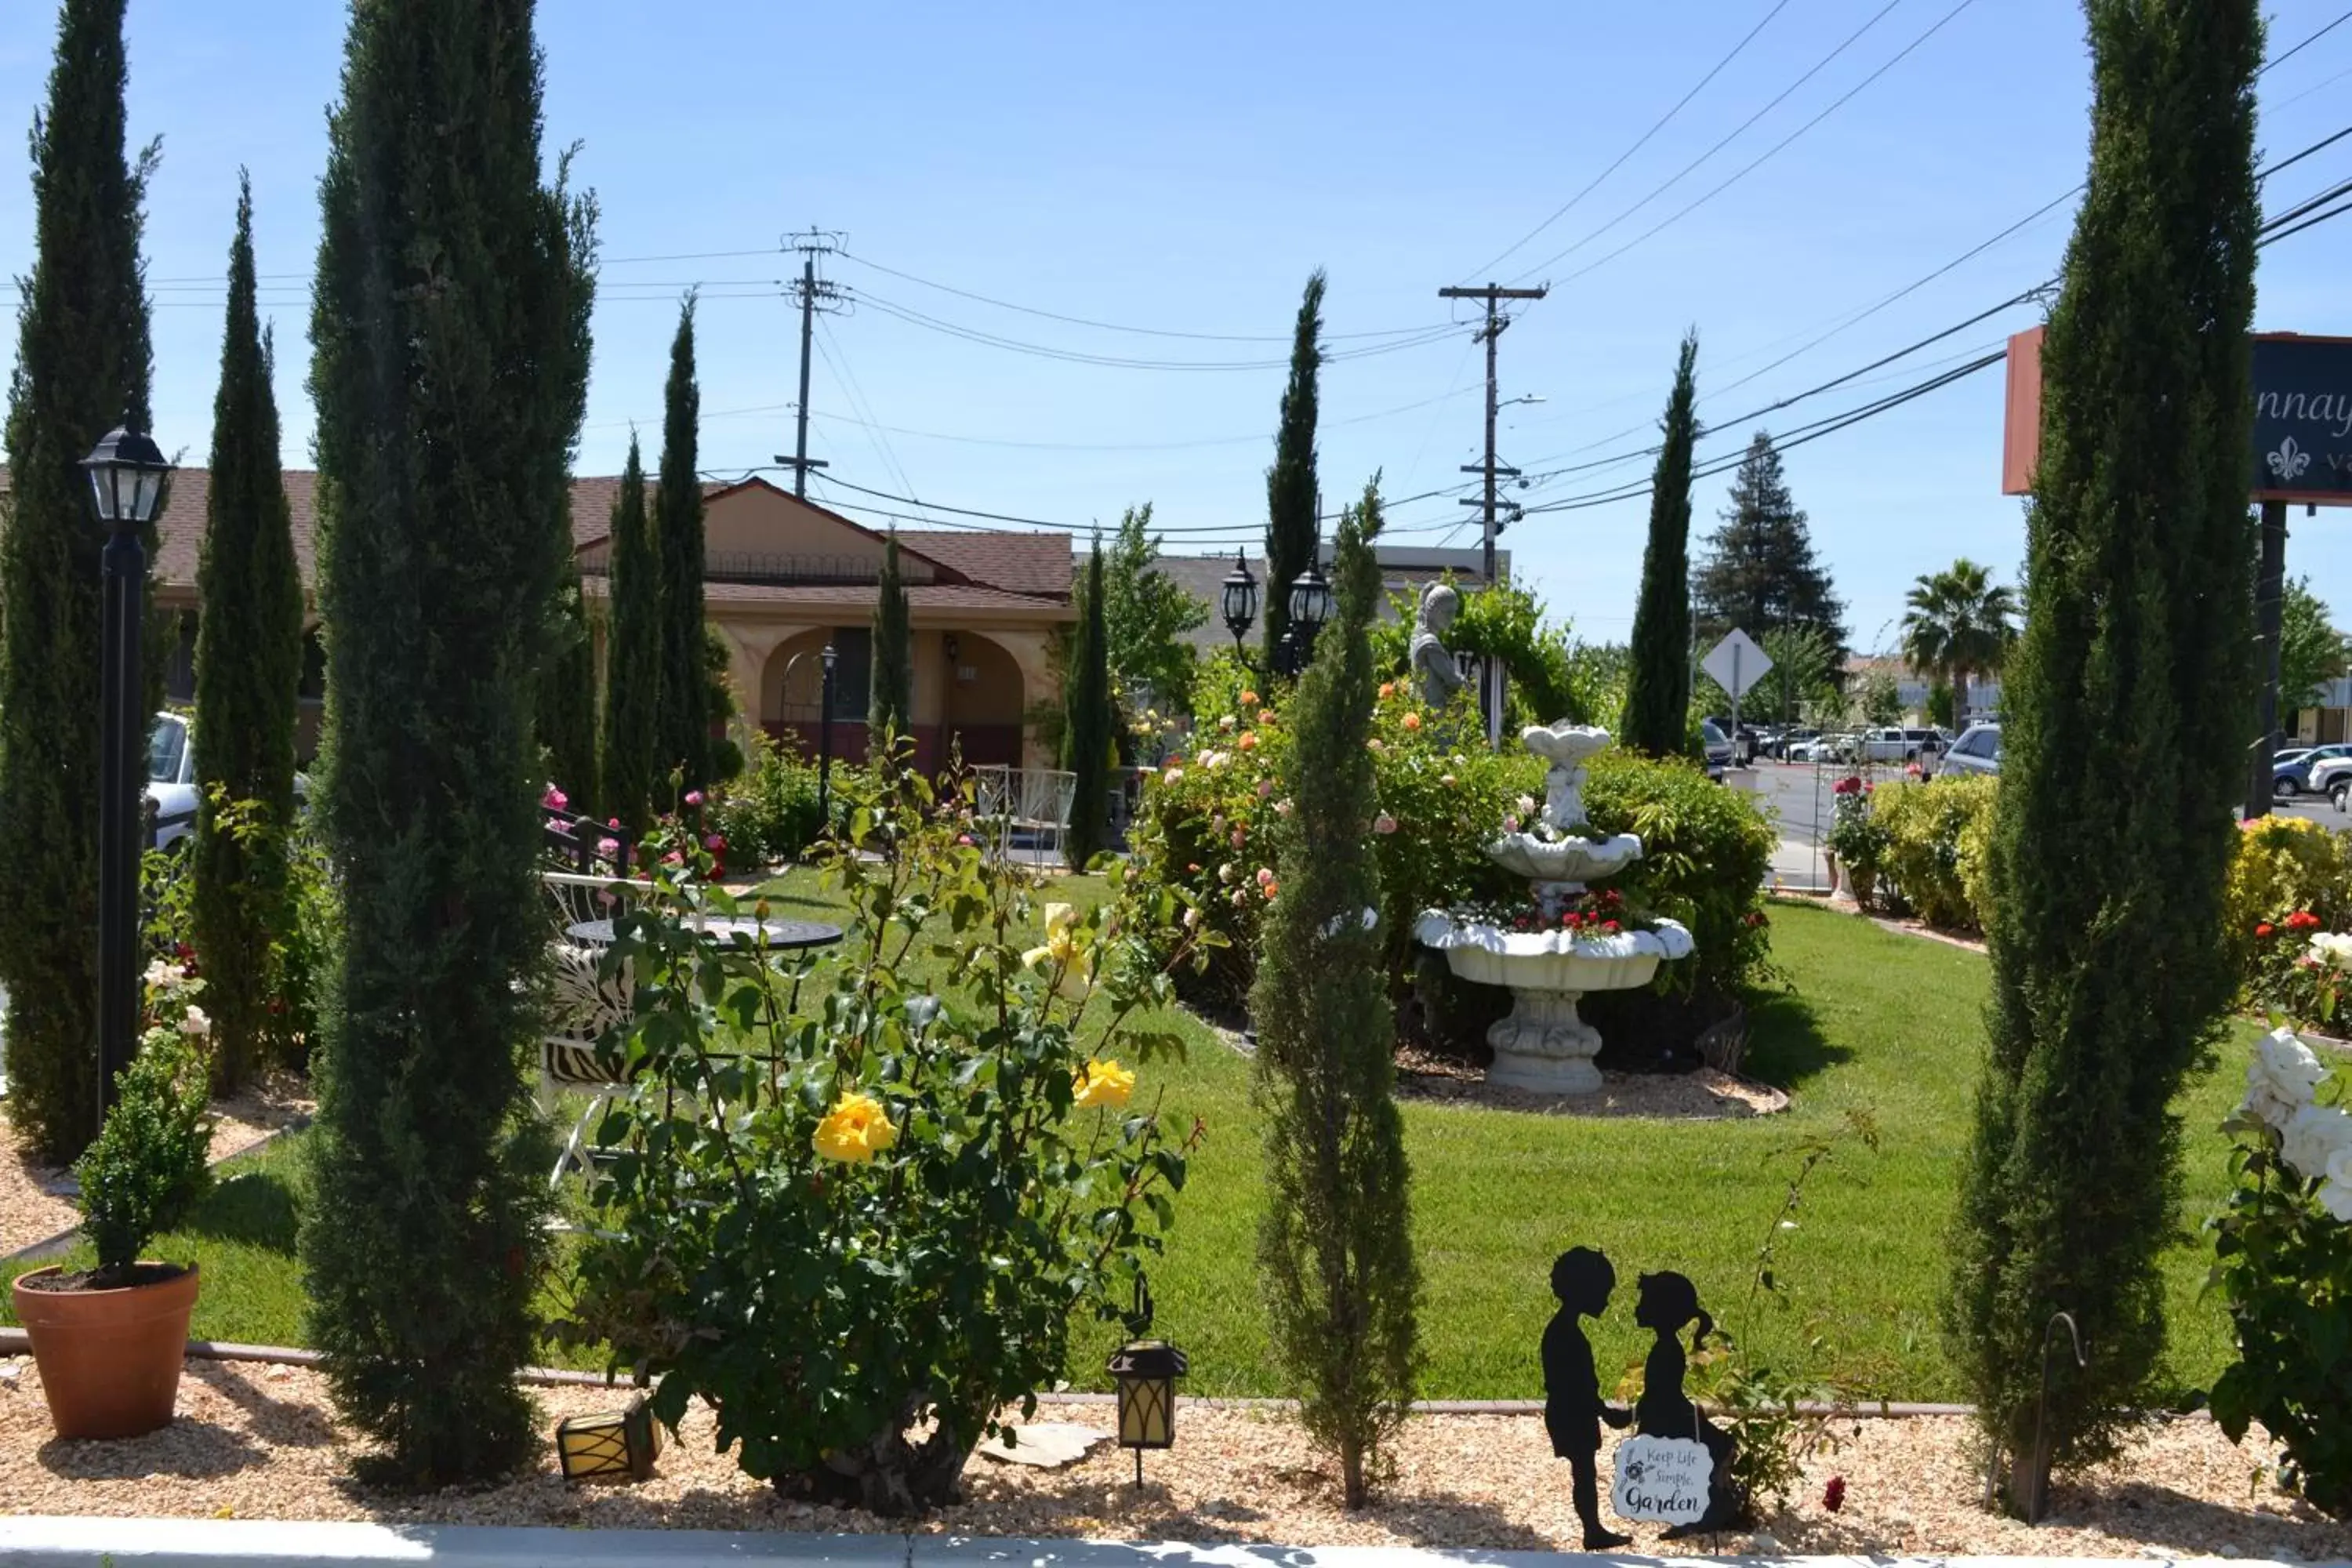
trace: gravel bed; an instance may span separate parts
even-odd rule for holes
[[[6,1102],[0,1100],[0,1257],[76,1226],[80,1216],[66,1183],[68,1173],[37,1163],[23,1147],[6,1114]],[[235,1095],[215,1101],[213,1110],[217,1120],[210,1146],[215,1163],[248,1150],[271,1133],[308,1117],[315,1110],[305,1081],[289,1074],[265,1079]]]
[[[494,1488],[415,1495],[369,1491],[349,1478],[361,1446],[331,1415],[320,1374],[300,1368],[192,1360],[173,1426],[147,1438],[105,1445],[53,1439],[33,1366],[0,1361],[0,1511],[734,1530],[886,1531],[900,1527],[853,1511],[783,1503],[711,1449],[713,1420],[698,1406],[648,1483],[567,1487],[544,1449],[531,1473]],[[965,1475],[967,1500],[916,1523],[917,1530],[967,1535],[1086,1536],[1328,1545],[1391,1543],[1485,1549],[1573,1550],[1579,1545],[1565,1464],[1551,1458],[1536,1415],[1421,1415],[1407,1425],[1392,1479],[1376,1506],[1353,1516],[1341,1510],[1295,1424],[1281,1411],[1192,1406],[1180,1411],[1176,1448],[1145,1456],[1146,1487],[1132,1489],[1132,1456],[1106,1445],[1074,1468],[1048,1472],[975,1458]],[[2352,1533],[2257,1480],[2257,1447],[2235,1448],[2202,1416],[2155,1423],[2119,1463],[2054,1491],[2053,1521],[2034,1530],[1979,1509],[1982,1478],[1963,1417],[1864,1420],[1846,1428],[1841,1451],[1813,1455],[1792,1508],[1769,1524],[1769,1536],[1664,1543],[1655,1527],[1637,1528],[1637,1552],[1987,1552],[2035,1556],[2248,1555],[2318,1559],[2352,1556]],[[620,1391],[567,1387],[535,1390],[546,1419],[617,1405]],[[1040,1419],[1108,1425],[1107,1407],[1051,1405]],[[1825,1512],[1822,1488],[1832,1474],[1847,1481],[1843,1511]]]

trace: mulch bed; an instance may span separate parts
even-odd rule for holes
[[[646,1484],[566,1486],[545,1450],[530,1472],[499,1486],[418,1495],[369,1490],[350,1478],[363,1447],[332,1416],[318,1373],[249,1363],[191,1361],[173,1426],[143,1439],[74,1444],[53,1439],[32,1366],[0,1361],[0,1510],[13,1512],[740,1530],[891,1531],[907,1526],[849,1510],[786,1503],[712,1450],[712,1417],[698,1407]],[[1134,1489],[1132,1456],[1106,1445],[1066,1470],[1045,1471],[975,1458],[965,1475],[966,1501],[913,1523],[916,1530],[976,1536],[1040,1536],[1571,1551],[1579,1544],[1565,1463],[1552,1458],[1537,1415],[1415,1415],[1397,1446],[1395,1473],[1373,1508],[1349,1515],[1286,1411],[1183,1405],[1174,1449],[1145,1456],[1146,1486]],[[2021,1556],[2249,1555],[2318,1559],[2352,1556],[2352,1531],[2318,1516],[2256,1474],[2262,1449],[2233,1447],[2201,1415],[2155,1421],[2116,1463],[2055,1489],[2052,1521],[2032,1529],[1981,1509],[1982,1471],[1964,1417],[1867,1418],[1841,1427],[1842,1450],[1812,1455],[1791,1505],[1762,1534],[1667,1543],[1648,1525],[1635,1530],[1638,1552],[1995,1552]],[[601,1387],[538,1389],[545,1418],[617,1406],[625,1395]],[[1110,1425],[1105,1404],[1050,1405],[1040,1419]],[[1822,1492],[1832,1475],[1845,1478],[1843,1510],[1825,1511]]]
[[[1784,1090],[1706,1068],[1681,1074],[1603,1072],[1604,1087],[1593,1094],[1571,1097],[1546,1096],[1489,1084],[1483,1070],[1459,1059],[1399,1045],[1397,1089],[1401,1098],[1563,1116],[1611,1118],[1631,1117],[1684,1121],[1746,1119],[1785,1111],[1790,1100]]]

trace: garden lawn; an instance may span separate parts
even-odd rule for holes
[[[1719,1326],[1792,1363],[1893,1400],[1958,1400],[1964,1394],[1940,1349],[1937,1314],[1945,1286],[1945,1237],[1983,1039],[1984,958],[1811,907],[1774,906],[1776,949],[1793,989],[1755,1000],[1747,1071],[1792,1092],[1790,1113],[1749,1121],[1673,1122],[1534,1115],[1407,1100],[1406,1114],[1424,1298],[1425,1397],[1539,1397],[1537,1343],[1552,1305],[1546,1283],[1550,1258],[1569,1245],[1598,1245],[1617,1263],[1620,1290],[1593,1339],[1605,1382],[1637,1367],[1644,1337],[1630,1322],[1635,1274],[1670,1268],[1690,1274]],[[1191,1353],[1191,1393],[1255,1394],[1286,1392],[1266,1342],[1254,1253],[1261,1163],[1248,1061],[1189,1014],[1178,1017],[1190,1056],[1139,1074],[1139,1104],[1159,1093],[1176,1125],[1205,1124],[1166,1257],[1150,1270],[1161,1332]],[[158,1244],[158,1257],[201,1259],[206,1276],[194,1332],[250,1342],[299,1343],[301,1308],[292,1239],[301,1195],[297,1140],[284,1140],[233,1167],[190,1228]],[[2255,1026],[2241,1023],[2180,1106],[2189,1139],[2186,1217],[2193,1228],[2226,1192],[2226,1142],[2211,1131],[2237,1101]],[[2223,1319],[2198,1297],[2209,1256],[2194,1237],[2168,1258],[2175,1379],[2183,1390],[2206,1386],[2229,1356]],[[1810,1183],[1793,1230],[1773,1228],[1801,1143],[1838,1133],[1853,1111],[1870,1114],[1882,1138],[1876,1154],[1848,1140]],[[818,918],[834,906],[810,872],[795,872],[769,889],[788,913]],[[1097,1387],[1111,1331],[1087,1324],[1072,1363],[1072,1384]],[[1757,1249],[1774,1236],[1779,1291],[1749,1302]],[[1098,879],[1069,879],[1046,895],[1090,903],[1104,895]]]

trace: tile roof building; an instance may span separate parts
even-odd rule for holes
[[[864,755],[871,619],[886,536],[756,479],[706,488],[706,617],[726,636],[742,715],[774,734],[800,734],[814,747],[823,714],[820,650],[830,643],[838,653],[833,706],[835,754],[852,759]],[[914,726],[919,752],[928,763],[958,743],[967,762],[1045,764],[1025,713],[1059,694],[1048,647],[1074,618],[1072,551],[1066,534],[977,531],[899,531],[914,647]],[[156,607],[182,612],[169,685],[176,697],[191,694],[198,560],[209,476],[199,468],[173,473],[153,574]],[[592,607],[605,599],[611,516],[620,480],[593,476],[574,480],[571,519],[574,546]],[[317,526],[315,472],[285,471],[298,564],[315,605]],[[305,739],[314,734],[323,667],[314,637],[305,667]],[[0,497],[7,492],[7,469],[0,467]]]

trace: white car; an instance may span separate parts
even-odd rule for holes
[[[2307,790],[2311,795],[2333,797],[2352,784],[2352,757],[2334,757],[2315,763],[2309,768]]]
[[[153,816],[153,847],[171,848],[194,833],[198,800],[189,722],[184,716],[168,712],[156,715],[149,735],[148,780],[145,792]]]
[[[154,716],[149,737],[148,781],[144,792],[153,816],[153,847],[165,850],[183,846],[194,831],[199,798],[190,722],[184,715],[164,712]],[[293,782],[297,813],[308,805],[309,780],[298,771]]]

